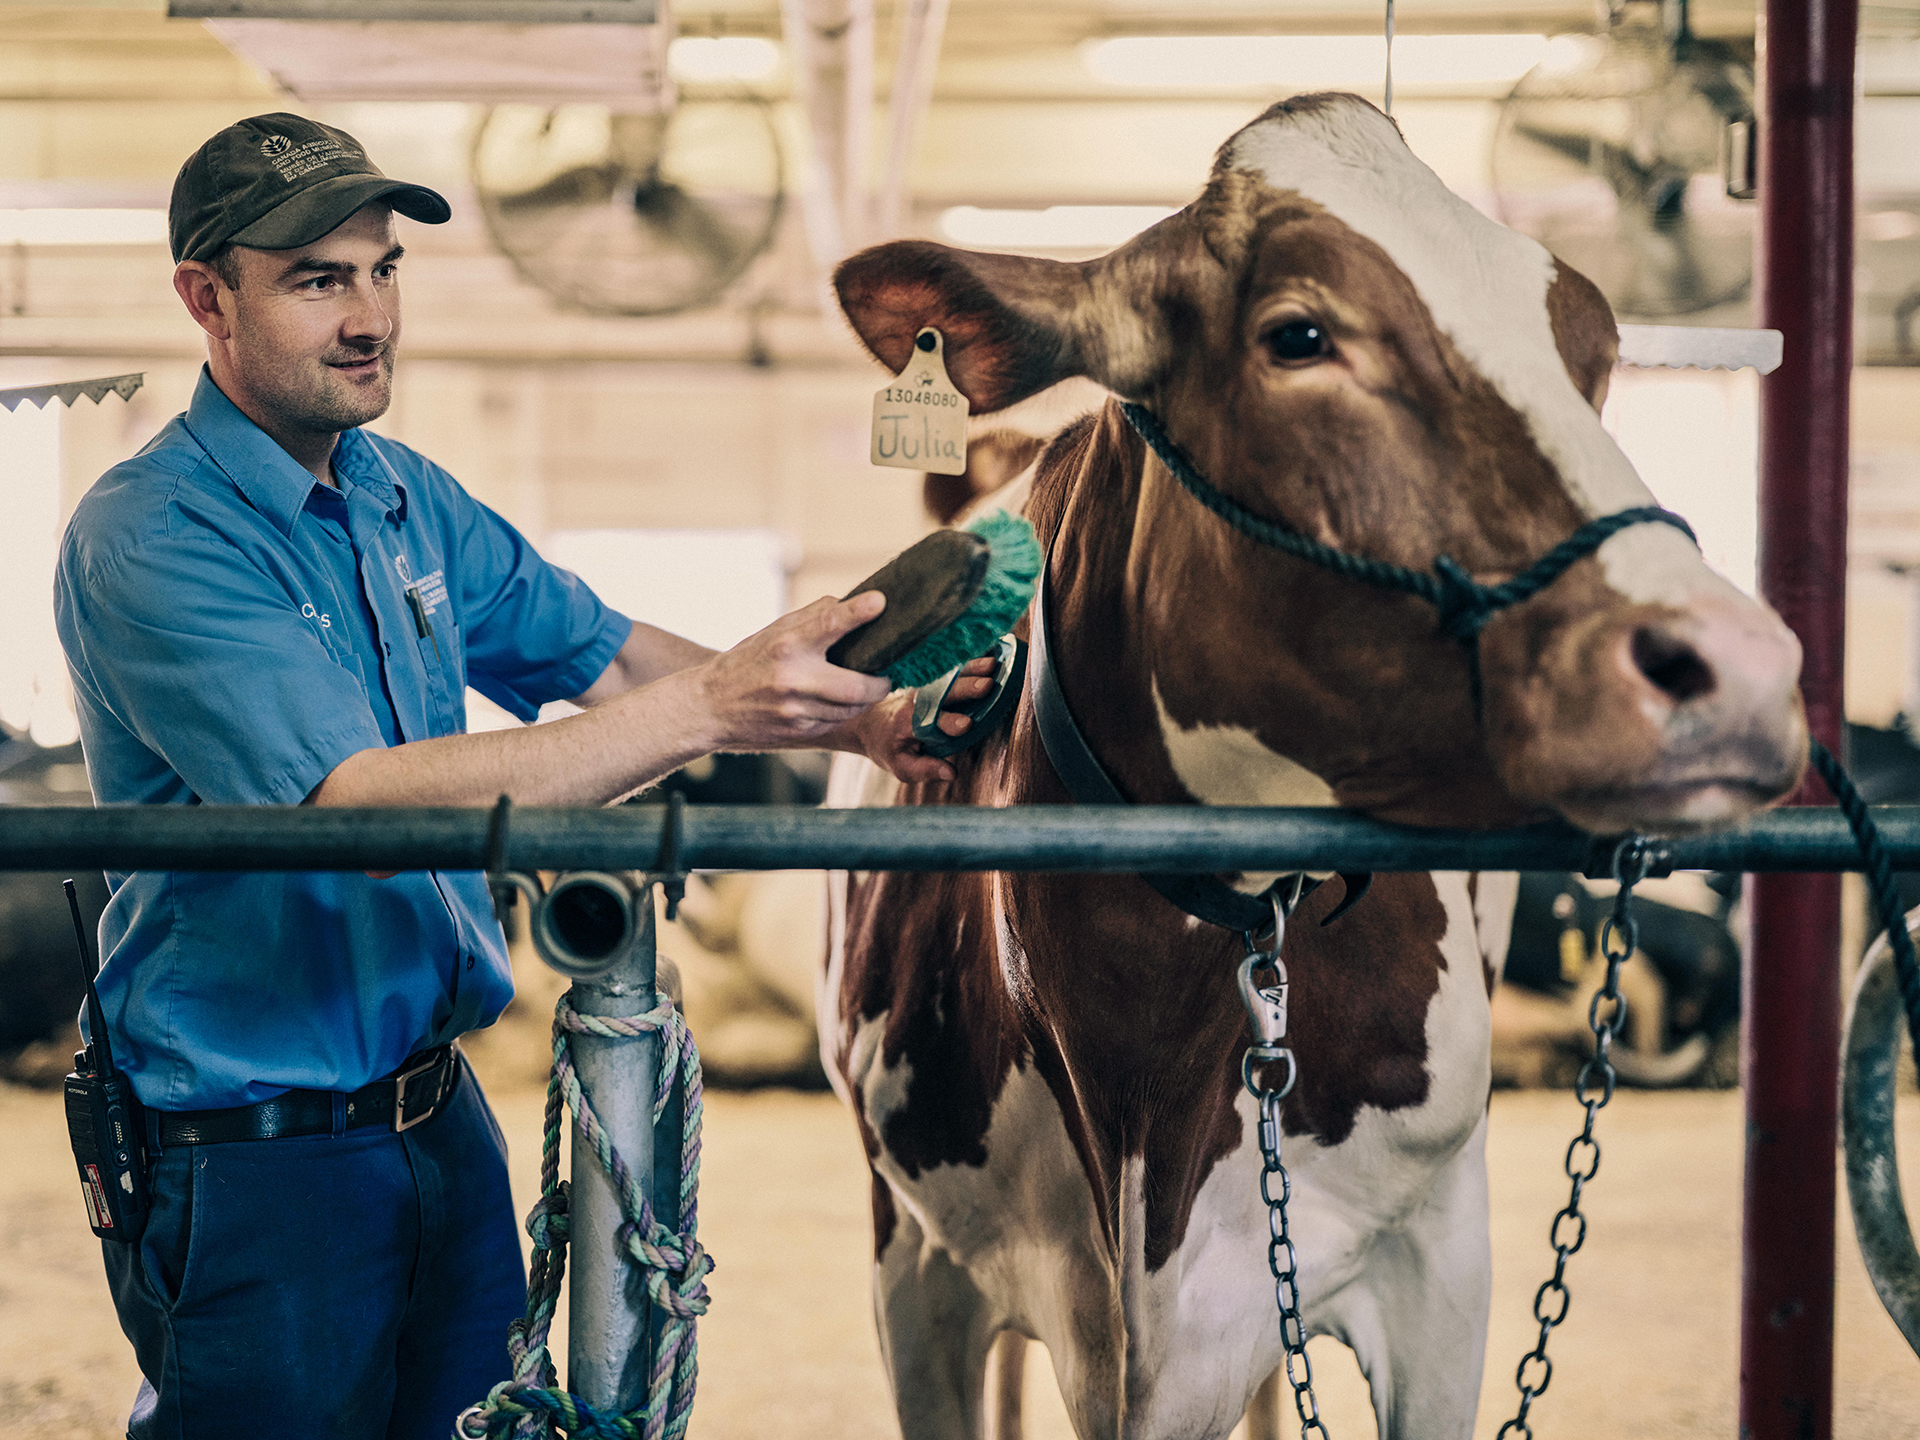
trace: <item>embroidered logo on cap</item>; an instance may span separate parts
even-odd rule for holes
[[[323,136],[295,146],[288,137],[275,135],[262,140],[261,150],[282,180],[289,183],[342,160],[357,161],[362,158],[358,150],[330,136]]]

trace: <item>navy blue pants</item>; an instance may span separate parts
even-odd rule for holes
[[[375,1127],[328,1135],[169,1148],[151,1164],[152,1212],[139,1245],[102,1242],[120,1323],[135,1348],[143,1377],[128,1427],[131,1440],[447,1440],[456,1415],[509,1375],[505,1328],[524,1308],[525,1280],[508,1185],[505,1141],[464,1058],[454,1093],[434,1117],[399,1134]]]

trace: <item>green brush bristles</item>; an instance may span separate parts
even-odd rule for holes
[[[928,683],[959,664],[989,652],[1026,609],[1034,594],[1043,556],[1031,524],[1003,510],[993,510],[963,527],[986,541],[990,548],[989,566],[980,592],[964,615],[938,631],[894,665],[887,674],[896,687],[915,687]]]

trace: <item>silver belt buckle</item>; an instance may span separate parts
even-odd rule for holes
[[[405,1117],[405,1101],[409,1082],[425,1073],[437,1071],[447,1057],[442,1055],[436,1058],[424,1060],[420,1064],[393,1077],[395,1086],[393,1128],[394,1133],[400,1133],[431,1117],[437,1108],[438,1094],[419,1116],[409,1119]]]

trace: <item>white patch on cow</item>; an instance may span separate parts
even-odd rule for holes
[[[1478,872],[1472,893],[1481,951],[1489,972],[1496,980],[1503,972],[1509,948],[1520,877],[1517,872]]]
[[[883,1335],[897,1383],[928,1369],[924,1355],[902,1355],[906,1345],[938,1352],[956,1347],[970,1325],[1019,1330],[1047,1342],[1070,1407],[1095,1422],[1081,1433],[1102,1433],[1119,1382],[1108,1268],[1102,1234],[1087,1179],[1051,1090],[1030,1064],[1013,1069],[995,1101],[986,1136],[987,1164],[935,1164],[910,1177],[884,1149],[876,1162],[903,1218],[896,1240],[877,1262],[876,1306],[897,1323],[931,1322],[924,1333]],[[879,1050],[884,1018],[857,1027],[849,1068],[862,1088],[867,1124],[879,1135],[907,1101],[912,1076],[909,1062],[886,1067]],[[895,1307],[887,1302],[894,1289],[922,1290],[950,1264],[965,1272],[967,1292],[945,1285],[942,1305],[927,1306],[924,1294]],[[955,1312],[969,1302],[986,1310],[985,1316]],[[938,1403],[940,1397],[924,1394],[911,1403]]]
[[[1335,804],[1332,790],[1318,775],[1266,746],[1252,730],[1232,725],[1181,726],[1167,711],[1155,678],[1152,683],[1157,722],[1175,773],[1187,791],[1204,804],[1321,807]],[[1262,894],[1275,880],[1275,873],[1248,872],[1233,883],[1246,894]]]
[[[1291,1137],[1281,1151],[1294,1186],[1289,1223],[1298,1249],[1307,1326],[1356,1346],[1376,1394],[1402,1407],[1401,1424],[1381,1433],[1424,1440],[1468,1440],[1483,1363],[1490,1288],[1484,1146],[1490,1028],[1474,914],[1463,874],[1433,877],[1449,920],[1441,948],[1448,963],[1426,1017],[1430,1093],[1424,1105],[1390,1112],[1363,1107],[1348,1138],[1333,1148]],[[1164,1269],[1140,1279],[1144,1294],[1129,1298],[1129,1393],[1150,1411],[1128,1416],[1131,1434],[1225,1435],[1234,1409],[1281,1359],[1273,1286],[1263,1261],[1268,1216],[1259,1194],[1260,1157],[1254,1142],[1257,1106],[1244,1094],[1237,1103],[1246,1141],[1212,1171],[1196,1198],[1183,1246]]]
[[[844,753],[835,755],[831,763],[823,808],[884,808],[892,806],[902,783],[894,777],[863,757]]]
[[[1332,790],[1319,776],[1267,747],[1253,731],[1239,726],[1203,724],[1184,728],[1168,712],[1155,679],[1152,687],[1158,725],[1175,773],[1185,788],[1203,803],[1215,805],[1328,806],[1335,804]]]
[[[838,1055],[847,1038],[838,1002],[844,973],[846,916],[849,884],[848,871],[828,871],[827,947],[825,964],[816,975],[815,1004],[822,1064],[831,1086],[845,1103],[852,1103],[840,1070]],[[823,808],[860,808],[864,806],[891,806],[901,782],[863,757],[843,753],[835,756],[830,768]]]
[[[1245,129],[1232,141],[1229,166],[1261,177],[1277,189],[1298,192],[1383,249],[1410,281],[1436,322],[1465,358],[1525,420],[1542,453],[1554,464],[1576,503],[1591,517],[1653,503],[1653,496],[1568,376],[1554,340],[1546,301],[1556,262],[1536,241],[1494,222],[1452,192],[1411,151],[1389,119],[1358,99],[1341,99],[1305,113],[1276,117]],[[1661,525],[1634,526],[1610,538],[1598,553],[1611,586],[1632,600],[1677,602],[1700,588],[1709,573],[1688,544]]]

